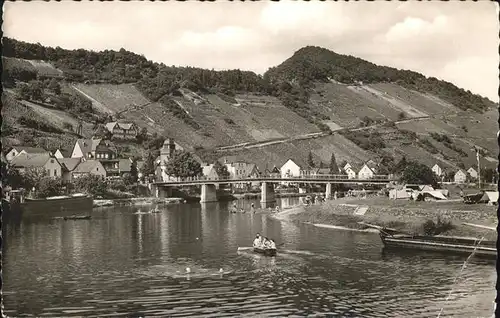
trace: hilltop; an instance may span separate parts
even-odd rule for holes
[[[175,67],[149,61],[145,57],[125,50],[96,52],[81,49],[73,50],[46,47],[4,38],[3,64],[4,102],[3,114],[4,118],[3,136],[8,143],[24,143],[43,146],[48,144],[69,143],[80,136],[90,137],[97,126],[111,120],[132,121],[149,132],[173,138],[189,150],[195,152],[207,161],[226,156],[251,160],[261,167],[283,164],[290,156],[303,163],[310,150],[316,162],[328,162],[333,151],[339,163],[345,160],[359,163],[374,158],[395,161],[403,156],[431,165],[437,163],[453,169],[475,165],[473,146],[482,147],[485,158],[483,165],[495,165],[497,143],[493,133],[498,130],[496,105],[492,101],[443,81],[414,72],[377,65],[352,56],[341,55],[323,48],[309,46],[299,50],[281,64],[268,70],[263,76],[240,70],[215,71],[191,67]],[[245,144],[266,144],[273,140],[279,142],[261,147],[245,148]],[[315,138],[293,140],[296,136],[309,134]],[[222,152],[215,151],[220,147],[231,148]],[[243,146],[226,147],[238,144]]]

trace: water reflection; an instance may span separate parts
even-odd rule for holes
[[[14,316],[25,314],[33,316],[103,316],[141,312],[148,316],[248,316],[325,315],[348,317],[434,317],[444,305],[444,316],[490,316],[494,297],[495,269],[491,262],[475,260],[467,266],[449,302],[444,301],[463,261],[462,257],[422,253],[384,251],[377,234],[339,231],[281,222],[268,217],[269,213],[228,213],[228,203],[205,204],[188,204],[158,207],[159,213],[135,214],[140,209],[132,207],[95,209],[91,221],[25,221],[19,226],[6,228],[4,235],[4,301],[7,314]],[[238,251],[238,247],[249,247],[257,231],[282,245],[276,258],[255,254],[250,250]],[[238,201],[238,205],[249,210],[252,202],[257,206],[258,201]],[[294,203],[294,199],[280,199],[277,204],[283,207]],[[151,211],[152,206],[141,211]]]

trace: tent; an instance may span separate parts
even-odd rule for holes
[[[499,192],[497,191],[486,191],[482,197],[480,201],[481,202],[486,202],[491,205],[495,205],[498,204],[499,194]]]

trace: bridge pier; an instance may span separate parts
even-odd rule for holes
[[[160,198],[167,198],[172,196],[172,188],[163,186],[153,185],[151,188],[152,191],[155,197]]]
[[[212,184],[202,184],[201,189],[201,198],[200,203],[215,202],[217,202],[217,190],[216,185]]]
[[[274,187],[272,183],[264,182],[262,182],[261,189],[261,203],[268,203],[275,202],[275,196]]]
[[[332,197],[332,185],[331,183],[327,183],[326,186],[325,198],[328,200],[330,200]]]

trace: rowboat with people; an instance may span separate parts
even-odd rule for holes
[[[253,243],[253,251],[256,253],[261,254],[267,256],[276,256],[277,252],[276,244],[275,243],[273,239],[268,239],[267,237],[263,237],[258,233],[257,233]]]

